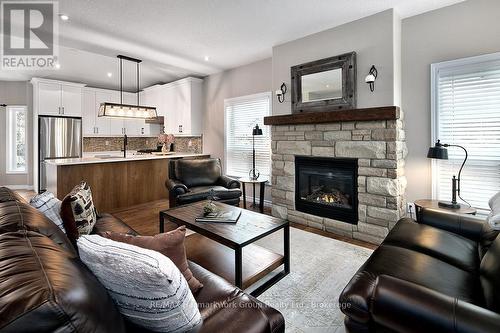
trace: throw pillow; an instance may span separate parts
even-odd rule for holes
[[[188,283],[190,289],[194,293],[204,286],[194,277],[188,266],[184,242],[186,233],[186,226],[181,226],[175,230],[165,233],[159,234],[155,236],[138,236],[113,232],[106,232],[101,235],[105,237],[117,241],[156,251],[161,253],[169,258],[181,271]]]
[[[60,215],[61,201],[54,196],[53,193],[47,191],[40,194],[34,196],[30,201],[30,205],[34,207],[41,212],[48,218],[53,222],[64,232],[66,232],[63,225],[63,221]]]
[[[64,198],[61,204],[61,215],[67,235],[74,242],[81,235],[90,234],[97,220],[97,214],[92,199],[92,195],[90,187],[86,182],[83,182],[74,187],[72,191]]]
[[[491,211],[487,219],[487,220],[491,226],[494,230],[500,230],[500,192],[499,192],[493,196],[489,201],[489,204]]]
[[[77,241],[80,258],[89,268],[106,288],[117,305],[120,311],[129,321],[146,329],[157,332],[186,332],[198,327],[202,322],[202,318],[194,298],[185,279],[177,267],[167,257],[156,251],[145,249],[132,245],[115,241],[96,235],[82,235]]]

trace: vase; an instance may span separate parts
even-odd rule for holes
[[[164,143],[162,147],[162,152],[165,153],[169,152],[170,150],[170,145],[169,145],[165,143]]]

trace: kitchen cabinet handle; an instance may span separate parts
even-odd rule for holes
[[[97,134],[99,134],[99,128],[97,126],[96,129]]]
[[[141,128],[141,134],[144,134],[144,128]]]
[[[61,107],[61,114],[65,115],[64,114],[64,107]]]

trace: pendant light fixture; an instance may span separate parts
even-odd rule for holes
[[[120,82],[120,103],[113,103],[109,102],[101,103],[99,108],[98,117],[112,117],[116,118],[139,119],[153,119],[157,118],[157,114],[156,107],[142,106],[140,105],[139,94],[139,65],[142,61],[142,60],[129,57],[122,55],[118,55],[119,60]],[[136,63],[137,87],[137,105],[123,104],[123,68],[122,63],[124,60]]]

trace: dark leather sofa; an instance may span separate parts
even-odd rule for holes
[[[211,158],[209,159],[187,159],[171,160],[169,163],[169,179],[166,180],[165,185],[169,192],[170,207],[190,203],[207,199],[211,190],[213,190],[218,198],[218,201],[233,205],[238,205],[242,194],[240,187],[240,183],[236,180],[222,174],[222,168],[220,159]]]
[[[145,332],[145,330],[135,327],[124,320],[105,289],[79,259],[74,247],[64,233],[53,223],[13,192],[5,188],[0,188],[0,332],[38,332],[90,332]],[[279,312],[243,292],[218,276],[190,261],[190,267],[194,274],[205,286],[195,294],[204,322],[200,332],[232,332],[271,333],[284,332],[284,319]],[[100,216],[93,232],[112,231],[135,233],[130,227],[111,215],[107,214]]]
[[[377,249],[346,286],[339,299],[342,310],[345,314],[345,327],[348,332],[500,332],[500,237],[483,220],[470,216],[463,216],[425,208],[420,215],[419,223],[407,218],[400,220]]]

